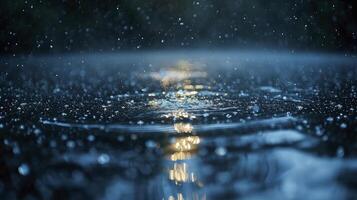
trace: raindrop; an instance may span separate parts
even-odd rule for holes
[[[132,140],[136,140],[137,139],[137,135],[136,134],[132,134],[131,137]]]
[[[70,140],[69,142],[68,140],[66,144],[68,148],[74,148],[75,146],[75,142]]]
[[[336,153],[337,156],[339,157],[343,157],[345,152],[344,153],[344,148],[342,147],[338,147]]]
[[[145,144],[147,148],[155,148],[156,147],[156,143],[154,142],[155,141],[149,140],[148,141],[147,140]]]
[[[41,133],[41,130],[39,129],[35,129],[34,132],[37,136],[38,135]]]
[[[337,108],[340,109],[343,107],[341,104],[336,105]]]
[[[253,112],[255,113],[259,112],[260,109],[258,105],[255,104],[252,108]]]
[[[215,149],[215,153],[220,156],[222,156],[226,155],[227,151],[225,147],[219,147]]]
[[[124,136],[121,135],[117,137],[117,140],[121,142],[125,140]]]
[[[110,159],[109,155],[105,154],[101,154],[98,158],[97,160],[99,164],[103,165],[108,163],[110,160]]]
[[[95,140],[95,136],[93,135],[89,135],[87,138],[88,141],[93,142]]]
[[[29,174],[30,170],[29,166],[26,164],[25,163],[21,164],[18,168],[18,172],[22,175],[25,176]]]
[[[334,118],[333,120],[333,117],[328,117],[326,120],[329,122],[333,122]]]
[[[315,129],[315,131],[316,135],[320,136],[323,135],[323,132],[320,126],[316,126]]]

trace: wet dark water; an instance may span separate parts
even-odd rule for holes
[[[155,52],[111,54],[87,54],[17,58],[1,58],[0,97],[0,199],[167,199],[171,200],[196,199],[357,199],[357,114],[357,60],[351,57],[322,54],[301,54],[227,51],[206,52],[200,51],[176,52]]]

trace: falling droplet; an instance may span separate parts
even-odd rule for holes
[[[342,123],[340,126],[340,128],[344,129],[347,128],[347,124],[346,123]]]
[[[342,147],[338,147],[336,153],[337,156],[339,157],[343,157],[345,153],[344,150],[344,148]]]
[[[29,174],[30,170],[29,166],[26,164],[25,163],[21,164],[18,168],[18,172],[22,175],[25,176]]]
[[[156,143],[154,141],[150,140],[149,140],[145,142],[146,147],[149,148],[155,148],[156,147]]]
[[[110,160],[110,159],[109,155],[105,154],[101,154],[98,158],[97,160],[99,164],[103,165],[108,163]]]
[[[216,147],[215,153],[220,156],[222,156],[226,155],[227,151],[225,147],[218,147],[217,149]]]

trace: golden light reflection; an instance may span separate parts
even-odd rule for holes
[[[206,195],[201,196],[201,198],[198,194],[194,194],[188,197],[187,198],[187,195],[185,199],[182,193],[177,193],[176,197],[177,195],[176,199],[175,196],[171,195],[169,196],[168,200],[182,200],[186,199],[189,200],[187,199],[192,200],[206,200]]]
[[[192,91],[181,90],[177,91],[175,95],[176,95],[177,98],[185,99],[185,98],[194,96],[198,94],[198,92],[196,91]]]
[[[204,85],[198,85],[184,84],[183,87],[184,90],[200,90],[204,89]]]
[[[197,149],[200,142],[200,138],[197,136],[189,136],[187,137],[177,138],[174,143],[170,145],[170,149],[175,152],[179,152],[192,151]]]
[[[174,165],[173,169],[170,169],[169,172],[169,179],[175,182],[175,183],[190,182],[195,182],[197,179],[194,173],[189,171],[188,167],[186,163],[174,163]]]
[[[197,78],[205,78],[207,73],[199,69],[189,62],[181,59],[173,68],[163,69],[158,72],[154,72],[149,75],[154,79],[160,81],[163,88],[165,89],[176,90],[165,93],[165,99],[152,99],[148,104],[152,107],[164,111],[162,117],[171,118],[175,121],[186,121],[195,119],[195,114],[188,110],[193,107],[197,109],[201,106],[207,104],[201,100],[197,93],[201,90],[210,88],[196,83],[190,79]],[[192,183],[202,189],[203,183],[198,180],[197,173],[197,166],[193,165],[196,161],[189,161],[197,152],[201,139],[197,136],[192,135],[194,128],[192,124],[180,122],[173,125],[174,130],[178,134],[168,146],[167,151],[170,166],[168,170],[168,179],[177,185]],[[206,195],[198,192],[184,193],[180,190],[176,193],[168,195],[168,200],[180,200],[189,199],[202,200],[206,199]]]
[[[175,138],[173,142],[169,146],[169,151],[170,152],[169,159],[173,162],[173,166],[169,171],[169,180],[174,181],[175,184],[188,183],[186,182],[196,183],[197,179],[194,171],[189,171],[189,165],[185,160],[189,159],[197,152],[198,146],[200,142],[200,138],[197,136],[185,136],[183,135],[192,133],[193,129],[192,124],[188,123],[175,123],[174,128],[177,133],[184,136],[182,137]]]
[[[169,196],[168,200],[184,200],[183,195],[182,193],[178,193],[177,195],[177,199],[175,199],[175,197],[171,195],[172,196]]]
[[[164,113],[163,117],[168,118],[173,118],[174,120],[185,119],[190,119],[195,118],[195,116],[190,114],[183,109],[179,109],[171,113],[165,114]]]
[[[193,154],[194,153],[188,152],[175,152],[171,154],[170,159],[172,161],[186,160],[191,158]]]
[[[175,131],[178,133],[192,133],[193,129],[193,128],[192,124],[188,123],[175,123],[174,126]]]
[[[161,70],[158,72],[154,72],[150,74],[152,78],[160,81],[162,86],[165,88],[175,83],[192,78],[206,77],[207,73],[202,71],[198,71],[198,70],[193,71],[193,64],[185,60],[181,60],[173,67],[166,69]]]

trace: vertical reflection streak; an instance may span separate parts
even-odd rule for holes
[[[169,98],[174,98],[174,102],[177,102],[177,107],[173,109],[171,114],[164,115],[164,117],[173,119],[174,123],[173,127],[177,135],[167,148],[167,155],[170,166],[168,170],[168,178],[171,183],[174,183],[175,187],[174,192],[168,196],[167,200],[179,200],[190,199],[201,200],[206,199],[205,194],[200,194],[196,188],[202,188],[203,184],[199,180],[197,174],[197,168],[192,163],[192,157],[197,153],[201,139],[197,136],[192,135],[195,127],[190,123],[184,122],[182,121],[195,119],[194,113],[190,113],[187,108],[193,108],[196,106],[192,102],[196,103],[200,101],[197,97],[198,91],[205,87],[202,85],[194,85],[192,78],[202,78],[206,76],[206,72],[192,70],[193,65],[187,61],[179,61],[176,67],[167,70],[152,74],[152,78],[160,80],[162,86],[165,90],[174,88],[173,95],[166,97]],[[187,107],[180,107],[183,101]],[[165,107],[161,108],[165,111]],[[188,186],[189,190],[185,190]],[[156,106],[159,104],[152,104]],[[163,199],[167,199],[164,196]]]

